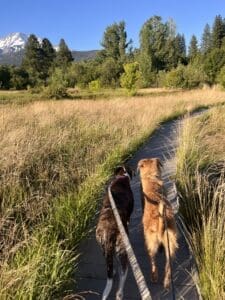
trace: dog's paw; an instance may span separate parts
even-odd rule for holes
[[[168,290],[170,289],[170,280],[166,278],[165,277],[164,282],[163,284],[165,289]]]
[[[119,291],[120,292],[117,292],[116,296],[116,300],[122,300],[123,298],[123,293]]]

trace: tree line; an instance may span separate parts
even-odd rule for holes
[[[49,40],[45,38],[40,43],[35,35],[30,35],[25,47],[24,58],[20,67],[10,66],[0,66],[0,89],[7,89],[11,88],[18,89],[30,88],[41,89],[48,97],[61,97],[66,95],[67,88],[76,86],[93,90],[97,90],[103,87],[124,87],[133,94],[140,87],[159,86],[177,88],[194,88],[205,84],[212,85],[218,83],[225,87],[225,20],[221,15],[217,15],[212,25],[206,24],[200,42],[196,36],[192,36],[187,50],[184,34],[177,33],[175,22],[171,19],[163,23],[161,16],[153,16],[144,23],[140,31],[140,48],[134,49],[132,45],[132,40],[128,40],[124,21],[110,25],[105,29],[101,44],[102,48],[92,60],[77,62],[73,61],[72,54],[64,40],[60,40],[58,51],[56,51]]]

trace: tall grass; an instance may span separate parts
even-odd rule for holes
[[[188,120],[185,124],[181,132],[180,143],[177,154],[177,182],[182,195],[180,206],[180,210],[189,230],[189,237],[196,259],[199,271],[200,287],[204,299],[225,299],[225,271],[224,267],[225,263],[225,215],[224,213],[225,205],[225,126],[224,122],[225,116],[225,107],[213,109],[202,117],[194,120]]]
[[[114,166],[130,155],[155,129],[161,121],[174,117],[199,107],[222,102],[225,94],[217,91],[194,91],[162,96],[123,98],[115,98],[111,100],[51,101],[34,102],[21,105],[7,104],[0,106],[1,119],[0,138],[0,228],[1,241],[0,248],[1,253],[0,262],[0,289],[1,299],[56,299],[75,269],[77,252],[77,247],[82,238],[86,236],[90,229],[90,225],[95,217],[101,193],[106,182],[109,178]]]

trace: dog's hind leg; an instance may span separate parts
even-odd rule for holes
[[[178,247],[175,233],[169,229],[168,230],[168,235],[167,237],[167,232],[164,233],[163,243],[164,245],[166,257],[165,275],[164,278],[164,288],[169,289],[169,288],[171,281],[171,266],[174,255],[177,247]],[[169,242],[168,240],[169,238]]]
[[[103,292],[102,299],[102,300],[106,300],[110,293],[112,288],[113,282],[113,252],[111,251],[106,254],[107,276],[107,280],[105,288]]]
[[[156,235],[157,234],[149,234],[148,231],[145,235],[145,241],[146,245],[150,260],[151,272],[151,281],[153,282],[157,282],[158,280],[158,269],[156,263],[156,254],[159,248],[160,244]]]
[[[118,253],[117,257],[119,264],[119,287],[116,296],[116,300],[121,300],[123,299],[123,295],[124,287],[127,275],[128,269],[128,260],[126,252],[125,251],[121,253]]]

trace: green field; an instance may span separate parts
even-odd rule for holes
[[[148,138],[161,122],[174,118],[201,107],[210,106],[224,102],[225,92],[213,90],[173,91],[157,90],[141,90],[137,97],[116,96],[93,100],[74,100],[68,99],[53,101],[43,99],[39,100],[38,93],[32,100],[29,93],[23,92],[8,92],[0,94],[1,103],[0,154],[0,182],[1,215],[0,234],[4,237],[1,246],[1,258],[0,289],[1,299],[57,299],[76,274],[76,258],[78,254],[77,249],[81,240],[90,232],[90,226],[96,215],[99,202],[105,184],[111,175],[114,167],[122,161],[130,157],[135,150]],[[25,101],[16,102],[21,96]]]

